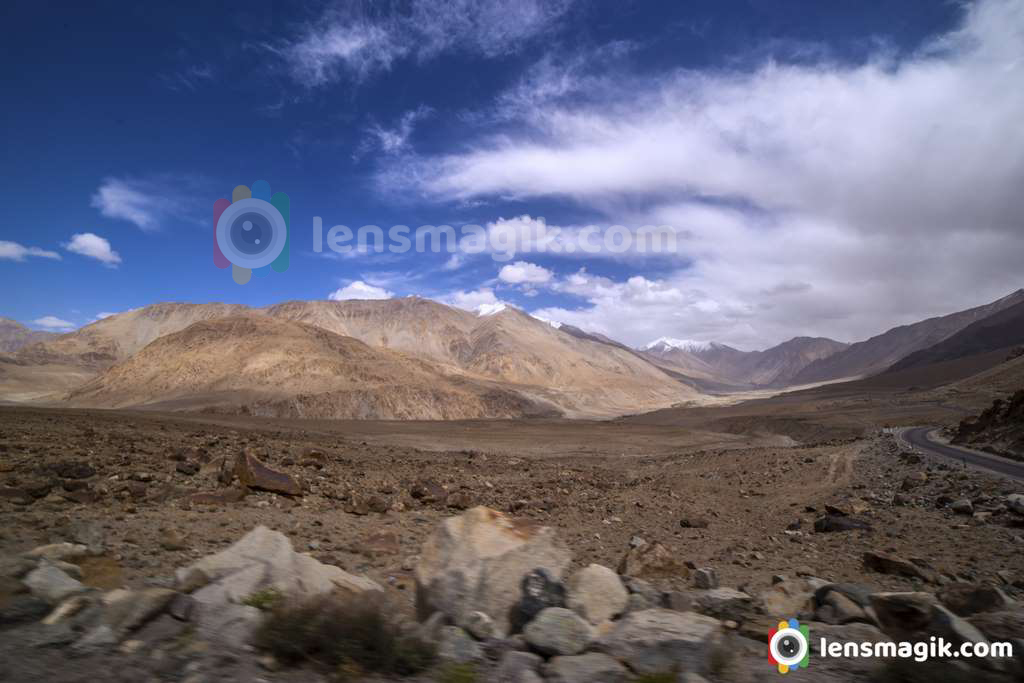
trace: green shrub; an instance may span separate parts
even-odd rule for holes
[[[405,631],[391,615],[382,594],[372,592],[358,596],[319,597],[312,600],[296,603],[285,600],[276,601],[268,616],[255,635],[254,644],[274,655],[277,660],[287,665],[307,664],[319,669],[332,672],[340,679],[356,678],[363,673],[377,673],[403,676],[417,673],[429,667],[434,660],[435,652],[432,645]]]
[[[268,588],[254,593],[245,598],[241,603],[264,611],[271,609],[282,597],[278,591],[272,588]]]
[[[435,677],[436,683],[476,683],[477,679],[477,673],[476,669],[472,664],[466,663],[452,663],[441,668]]]

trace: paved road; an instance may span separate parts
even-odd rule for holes
[[[1001,457],[963,449],[934,441],[928,437],[933,428],[929,427],[916,427],[903,430],[902,435],[905,441],[919,450],[939,456],[947,458],[959,463],[964,463],[1019,480],[1024,480],[1024,463],[1012,461]]]

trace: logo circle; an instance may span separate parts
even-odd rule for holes
[[[806,638],[802,632],[793,628],[786,628],[778,631],[773,635],[769,644],[771,657],[779,664],[791,667],[799,665],[807,655],[809,646]]]
[[[228,261],[241,268],[256,269],[270,264],[280,255],[284,248],[287,237],[287,228],[283,217],[279,210],[264,199],[248,198],[233,203],[224,210],[217,222],[216,237],[219,248]]]

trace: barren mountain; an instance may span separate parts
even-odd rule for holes
[[[534,414],[553,414],[557,411],[495,384],[444,375],[426,362],[392,351],[372,348],[359,341],[307,324],[250,314],[197,322],[178,332],[165,335],[68,395],[70,405],[96,407],[158,407],[164,409],[199,409],[281,417],[416,419],[441,419],[519,417]]]
[[[779,387],[788,385],[801,370],[817,360],[826,358],[846,348],[846,344],[825,338],[798,337],[763,351],[744,352],[717,342],[699,342],[662,338],[648,345],[643,351],[644,356],[660,366],[674,370],[688,377],[742,387],[756,386]]]
[[[1016,459],[1024,459],[1024,388],[1005,399],[996,399],[993,404],[979,415],[962,421],[958,426],[953,439],[954,443],[967,445],[987,451]]]
[[[847,378],[855,378],[879,373],[916,351],[930,347],[950,337],[971,324],[1024,301],[1024,290],[1019,290],[990,304],[894,328],[882,334],[852,345],[840,352],[811,364],[793,378],[793,384],[803,384]]]
[[[33,330],[18,322],[4,317],[0,317],[0,353],[12,352],[32,343],[43,341],[56,336],[55,333]]]
[[[1024,300],[1019,303],[969,325],[960,331],[935,345],[913,353],[894,364],[889,370],[893,372],[995,351],[1024,344]]]

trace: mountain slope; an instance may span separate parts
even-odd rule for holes
[[[989,304],[944,316],[932,318],[917,323],[897,327],[862,342],[855,343],[840,352],[811,364],[796,375],[792,381],[796,385],[871,375],[881,372],[912,353],[932,346],[955,334],[971,324],[1024,301],[1024,290],[1020,290]]]
[[[971,324],[955,334],[932,346],[910,354],[889,368],[891,372],[938,363],[1024,344],[1024,301]]]
[[[4,317],[0,317],[0,353],[7,353],[15,351],[27,345],[46,340],[57,336],[55,333],[33,330],[18,322]]]
[[[391,351],[374,349],[359,341],[307,324],[250,314],[197,322],[178,332],[162,336],[132,356],[66,396],[71,405],[115,408],[144,406],[177,409],[202,409],[287,417],[411,419],[440,419],[517,417],[533,414],[554,414],[550,408],[501,386],[444,375],[427,363]]]

